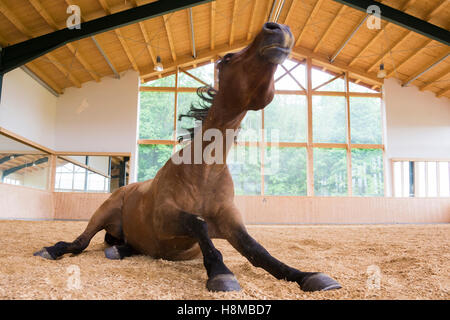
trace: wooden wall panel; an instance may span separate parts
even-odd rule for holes
[[[321,197],[253,196],[237,196],[235,200],[236,205],[241,211],[247,224],[365,224],[396,223],[450,223],[450,198],[444,198],[414,199],[397,198]],[[105,194],[63,193],[54,193],[55,219],[89,219],[94,212],[109,195]]]
[[[54,217],[53,196],[51,192],[26,187],[4,184],[0,183],[0,219],[53,219]]]
[[[54,197],[55,219],[82,220],[88,220],[93,214],[96,210],[111,194],[99,193],[78,193],[54,192]]]
[[[376,224],[409,223],[450,223],[450,198],[397,198],[321,197],[258,196],[237,196],[235,200],[236,205],[241,211],[247,224]],[[108,198],[111,194],[93,193],[72,193],[50,192],[25,187],[0,184],[0,219],[49,219],[88,220],[99,206]]]
[[[251,196],[240,196],[235,199],[236,204],[243,214],[246,223],[251,224],[362,224],[407,223],[450,223],[450,198],[392,198],[382,197],[378,198],[346,197],[287,197],[279,196],[273,197]]]

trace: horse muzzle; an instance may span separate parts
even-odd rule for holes
[[[294,38],[288,26],[275,23],[271,22],[266,22],[263,27],[263,39],[259,49],[260,55],[266,59],[270,62],[275,64],[279,64],[283,63],[290,53],[294,44]]]

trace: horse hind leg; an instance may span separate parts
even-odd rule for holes
[[[51,260],[55,260],[67,253],[80,254],[89,244],[92,238],[101,230],[106,229],[108,241],[113,241],[113,239],[120,239],[122,232],[121,216],[122,198],[122,194],[119,189],[111,195],[112,196],[99,207],[90,220],[84,232],[72,242],[65,242],[61,241],[52,246],[42,248],[42,249],[34,253],[34,256],[39,256]]]

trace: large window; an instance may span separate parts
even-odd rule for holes
[[[332,196],[381,196],[385,195],[384,180],[384,155],[381,88],[368,85],[354,79],[346,72],[334,72],[312,64],[311,60],[297,61],[288,59],[275,72],[275,84],[276,94],[273,100],[264,110],[248,112],[242,122],[239,136],[227,159],[237,195]],[[152,179],[179,146],[176,139],[181,129],[195,126],[193,120],[184,118],[179,122],[178,116],[188,111],[191,105],[199,102],[196,92],[197,87],[208,84],[215,85],[214,63],[210,63],[190,69],[179,69],[175,74],[148,82],[141,87],[141,109],[140,116],[138,181]]]

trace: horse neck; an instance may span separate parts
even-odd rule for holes
[[[240,111],[233,102],[227,102],[218,95],[214,101],[213,105],[212,105],[207,117],[203,122],[202,126],[203,136],[207,130],[212,129],[219,130],[223,138],[223,153],[225,159],[234,142],[234,135],[230,135],[231,132],[237,133],[241,123],[247,112],[246,110]],[[202,149],[204,150],[212,141],[204,141]]]

